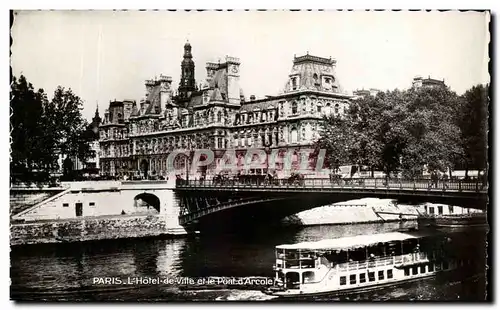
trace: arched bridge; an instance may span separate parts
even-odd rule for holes
[[[261,179],[240,181],[236,180],[178,180],[176,184],[176,190],[181,209],[179,220],[181,225],[197,224],[200,220],[211,215],[232,209],[238,209],[232,215],[237,213],[247,216],[256,212],[264,213],[270,217],[281,217],[323,205],[368,197],[379,198],[388,198],[415,203],[430,202],[454,205],[486,210],[488,199],[488,186],[479,180],[471,181],[456,180],[436,183],[426,180],[384,179],[376,178],[331,180],[323,179],[302,179],[291,181],[287,179],[261,180]]]

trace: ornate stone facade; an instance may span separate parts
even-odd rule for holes
[[[167,157],[173,150],[184,149],[191,150],[205,148],[214,150],[216,157],[220,159],[226,150],[235,150],[241,165],[242,153],[251,148],[263,148],[268,152],[274,149],[286,150],[292,148],[298,150],[311,147],[315,139],[319,137],[320,123],[325,114],[343,115],[350,103],[352,97],[343,93],[338,82],[335,70],[336,60],[307,55],[294,58],[292,70],[283,92],[279,95],[257,100],[252,95],[250,101],[246,101],[242,91],[239,86],[239,59],[232,57],[226,57],[223,63],[207,63],[206,68],[207,78],[198,88],[194,82],[194,64],[191,59],[191,46],[186,43],[180,85],[177,93],[173,90],[171,77],[161,75],[159,79],[146,81],[146,98],[138,103],[130,100],[111,102],[100,129],[101,163],[101,174],[115,176],[167,176]],[[177,155],[174,167],[181,168],[187,159]],[[263,173],[262,169],[251,173]],[[213,167],[208,167],[209,172]]]

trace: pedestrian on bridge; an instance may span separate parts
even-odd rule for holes
[[[443,181],[443,189],[449,188],[448,187],[448,183],[447,185],[448,180],[448,176],[445,172],[442,177]]]

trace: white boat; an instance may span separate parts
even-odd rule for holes
[[[288,244],[276,246],[276,263],[274,267],[276,273],[273,286],[262,291],[266,294],[283,297],[296,297],[318,295],[344,295],[362,292],[426,278],[432,277],[439,273],[456,269],[473,263],[471,259],[461,259],[457,256],[446,254],[451,248],[447,246],[452,240],[436,231],[409,231],[405,232],[394,232],[329,239],[313,242],[303,242],[295,244]]]

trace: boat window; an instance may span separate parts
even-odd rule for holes
[[[69,207],[69,203],[63,203],[63,207]]]
[[[401,248],[400,243],[388,243],[387,246],[387,254],[388,256],[392,256],[401,255]]]
[[[418,243],[416,239],[412,239],[408,240],[405,240],[403,243],[403,254],[405,254],[414,253],[416,248],[417,248]]]
[[[340,263],[344,263],[348,261],[347,255],[348,255],[347,251],[342,251],[338,252],[335,252],[333,253],[335,258],[334,259],[335,262]]]
[[[352,275],[350,275],[350,284],[356,284],[356,275],[354,274]]]
[[[379,245],[368,247],[367,250],[368,254],[368,258],[372,258],[383,257],[384,255],[384,245],[381,243],[377,244]]]
[[[290,272],[286,273],[286,287],[289,288],[299,288],[299,283],[300,285],[299,278],[299,274],[296,272]]]
[[[359,273],[359,282],[361,283],[365,283],[366,281],[366,275],[365,273],[361,273],[360,275]]]
[[[438,214],[441,215],[443,214],[443,206],[438,206]]]
[[[405,267],[404,270],[404,274],[405,276],[409,276],[410,274],[410,272],[409,267]]]
[[[303,273],[302,277],[303,281],[302,283],[310,283],[315,281],[315,273],[312,271],[307,271]]]
[[[341,276],[340,279],[340,285],[346,285],[346,276]]]
[[[387,277],[388,279],[392,279],[393,277],[393,273],[392,269],[388,269],[390,270],[387,270]]]
[[[370,272],[368,273],[369,281],[371,282],[375,281],[375,272]]]
[[[378,272],[378,279],[380,280],[384,280],[384,271],[382,270]]]
[[[429,263],[428,266],[428,270],[429,272],[433,272],[434,270],[434,264],[433,263]]]
[[[449,263],[446,261],[444,261],[443,264],[443,270],[447,270],[449,267]]]
[[[366,255],[366,251],[365,248],[358,248],[351,251],[349,251],[349,260],[356,261],[363,261],[367,259]]]
[[[418,273],[418,267],[417,266],[413,266],[412,269],[412,275],[417,275]]]
[[[425,273],[426,271],[426,266],[425,265],[421,265],[420,268],[420,273]]]

